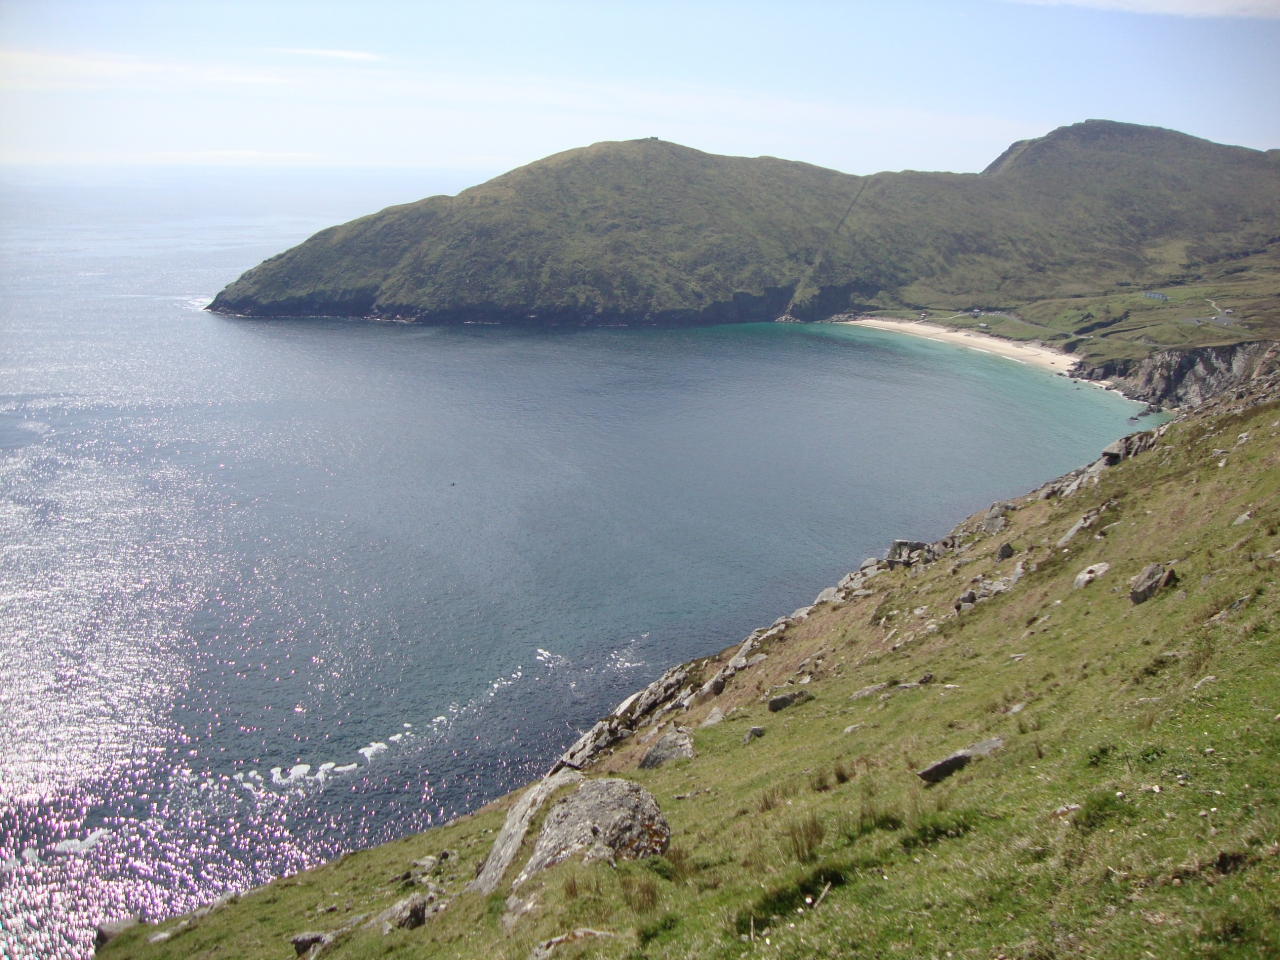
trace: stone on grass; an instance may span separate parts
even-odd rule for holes
[[[542,942],[535,946],[529,955],[527,960],[549,960],[552,956],[556,947],[562,944],[576,942],[591,937],[611,937],[616,935],[606,931],[599,931],[588,928],[579,928],[569,933],[563,934]]]
[[[764,736],[765,732],[764,727],[754,726],[748,730],[744,736],[743,741],[744,744],[750,743],[753,740]]]
[[[1014,554],[1014,549],[1011,543],[1006,542],[1001,544],[997,551],[997,559],[1002,560],[1011,558]]]
[[[1154,563],[1148,565],[1136,576],[1130,582],[1130,599],[1135,604],[1140,604],[1151,598],[1162,589],[1177,583],[1177,574],[1171,569],[1166,569],[1162,564]]]
[[[321,944],[325,941],[326,933],[315,931],[307,931],[293,935],[290,939],[297,955],[301,956],[306,953],[314,946]]]
[[[686,730],[673,726],[665,732],[649,750],[638,764],[641,769],[654,769],[672,760],[681,759],[692,759],[695,755],[692,740]]]
[[[856,700],[865,698],[873,695],[886,688],[888,684],[883,682],[864,687],[849,696],[849,700]]]
[[[699,725],[700,729],[716,725],[724,720],[724,714],[718,706],[713,708]]]
[[[973,758],[986,756],[1004,746],[1003,738],[996,737],[985,740],[956,752],[916,772],[918,777],[928,783],[937,783],[964,768]]]
[[[1085,587],[1107,573],[1110,568],[1110,564],[1105,562],[1100,562],[1087,567],[1076,576],[1073,583],[1073,589],[1079,589]]]
[[[105,922],[96,926],[94,942],[95,948],[101,948],[127,930],[139,924],[139,917],[131,916],[118,920]]]
[[[769,712],[777,712],[793,705],[798,705],[814,698],[807,691],[794,691],[769,698],[768,706]]]
[[[670,840],[670,829],[652,794],[639,785],[627,780],[609,778],[586,781],[573,793],[553,805],[546,817],[529,860],[513,884],[513,890],[539,871],[552,867],[577,854],[591,853],[598,847],[606,848],[610,856],[623,859],[638,859],[664,853]]]
[[[397,902],[374,917],[366,926],[373,927],[379,926],[384,936],[388,934],[394,929],[414,929],[424,923],[435,897],[433,893],[415,893]]]

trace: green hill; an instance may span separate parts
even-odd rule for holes
[[[101,952],[109,960],[203,957],[288,958],[296,933],[333,936],[307,956],[509,958],[971,957],[994,958],[1276,957],[1280,955],[1280,599],[1275,586],[1280,533],[1280,375],[1254,380],[1159,429],[1112,446],[1097,464],[970,518],[937,544],[897,543],[894,563],[865,567],[807,611],[753,634],[754,655],[715,692],[739,646],[688,665],[662,699],[621,709],[634,732],[601,745],[585,776],[626,778],[652,791],[671,827],[665,856],[586,864],[576,856],[509,892],[538,835],[544,806],[492,894],[467,890],[517,799],[513,795],[446,826],[348,856],[178,920],[128,929]],[[649,769],[638,766],[660,724],[671,719],[691,732],[696,756]],[[400,928],[368,919],[415,893],[447,908]],[[997,738],[1000,744],[931,786],[920,776],[932,762]],[[1159,590],[1135,603],[1132,580],[1155,563]],[[783,710],[769,710],[771,696],[811,693]],[[709,680],[706,697],[678,698]]]
[[[1165,129],[1090,120],[1011,147],[980,176],[906,171],[857,177],[792,161],[715,156],[655,139],[600,144],[555,155],[459,193],[398,206],[322,232],[247,272],[218,295],[211,310],[251,316],[343,315],[435,321],[580,324],[730,322],[791,316],[812,321],[851,311],[901,312],[994,309],[1019,314],[1004,335],[1067,340],[1074,331],[1126,313],[1147,332],[1106,331],[1076,346],[1099,357],[1127,354],[1100,342],[1112,336],[1145,346],[1227,343],[1280,331],[1280,153],[1223,146]],[[1186,324],[1166,302],[1142,301],[1143,287],[1225,282],[1236,308],[1227,324]],[[1192,297],[1193,314],[1210,312],[1202,297]]]

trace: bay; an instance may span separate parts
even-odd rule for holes
[[[831,325],[765,324],[685,329],[525,330],[485,326],[442,328],[336,320],[252,321],[213,316],[201,309],[226,281],[326,224],[435,189],[457,189],[467,174],[155,171],[97,176],[9,174],[5,180],[0,307],[0,952],[12,957],[88,957],[95,922],[136,911],[153,920],[356,848],[445,821],[537,776],[579,731],[671,664],[720,649],[804,603],[894,538],[936,539],[969,513],[1095,458],[1102,445],[1135,428],[1135,403],[998,357],[876,331]]]

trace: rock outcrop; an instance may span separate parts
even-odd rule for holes
[[[554,804],[546,817],[529,860],[511,887],[517,888],[537,872],[554,866],[578,854],[584,854],[584,861],[643,858],[664,853],[669,843],[671,831],[652,794],[639,785],[627,780],[609,778],[585,781],[574,793]]]
[[[692,739],[686,730],[673,726],[665,732],[649,750],[638,764],[641,769],[653,769],[675,759],[692,759],[695,755]]]
[[[1072,374],[1087,380],[1109,380],[1131,398],[1154,404],[1198,406],[1213,397],[1233,390],[1241,385],[1275,371],[1280,364],[1280,352],[1276,341],[1245,342],[1221,346],[1166,350],[1140,360],[1119,359],[1095,366],[1077,365]]]
[[[572,769],[561,769],[534,784],[519,799],[509,812],[488,856],[475,879],[468,885],[468,889],[487,895],[495,890],[517,854],[532,820],[545,801],[558,789],[581,780],[583,775]]]

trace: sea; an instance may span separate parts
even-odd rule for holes
[[[1109,441],[1139,428],[1137,403],[986,352],[836,324],[760,324],[687,328],[518,329],[487,324],[446,327],[336,319],[249,320],[213,315],[202,308],[240,272],[331,223],[473,182],[466,172],[174,168],[7,170],[0,177],[0,958],[88,958],[96,923],[136,913],[151,921],[459,815],[540,775],[579,732],[674,663],[718,651],[803,604],[896,538],[935,540],[970,513],[1092,460]]]

